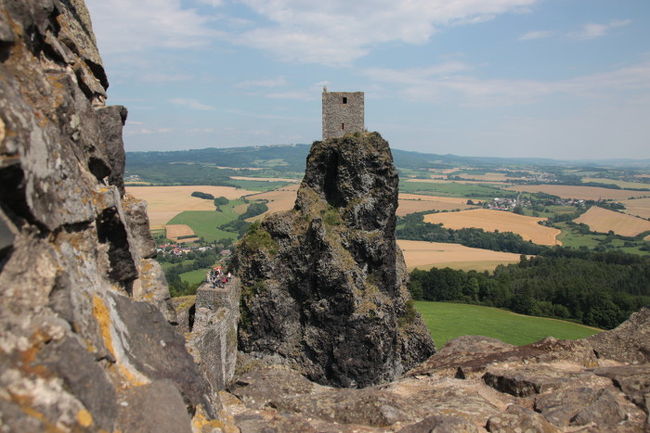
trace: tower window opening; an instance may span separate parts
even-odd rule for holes
[[[348,100],[347,101],[347,97],[342,97],[342,104],[347,104]]]
[[[344,130],[345,128],[344,123],[341,123],[341,130]]]

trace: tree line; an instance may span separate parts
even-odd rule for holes
[[[522,255],[519,263],[506,266],[499,265],[494,273],[433,268],[429,271],[413,270],[408,288],[415,300],[452,301],[507,308],[517,313],[574,320],[587,325],[610,329],[627,319],[631,313],[650,304],[650,258],[614,251],[601,253],[558,247],[554,247],[541,252],[538,256],[531,258]]]
[[[269,209],[266,203],[266,200],[261,200],[249,204],[245,212],[236,219],[227,223],[220,225],[218,228],[225,231],[235,232],[239,234],[240,238],[249,229],[250,223],[246,221],[246,219],[259,215],[265,212]]]

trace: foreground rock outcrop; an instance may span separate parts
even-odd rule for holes
[[[103,105],[108,84],[94,38],[88,13],[82,0],[1,0],[0,5],[0,425],[3,431],[27,432],[56,431],[190,432],[192,416],[197,430],[220,410],[218,395],[202,375],[185,348],[185,342],[169,322],[175,321],[174,311],[168,305],[169,294],[161,269],[156,261],[144,203],[125,195],[123,186],[124,154],[121,131],[127,115],[125,107]]]
[[[338,389],[313,383],[286,366],[261,364],[251,359],[241,365],[244,371],[222,397],[227,412],[231,413],[242,433],[282,432],[287,433],[345,432],[448,433],[645,433],[650,432],[648,416],[650,397],[650,363],[631,365],[597,356],[589,340],[566,341],[548,338],[529,345],[516,347],[488,337],[466,336],[451,341],[438,352],[404,376],[386,384],[359,389]],[[601,338],[621,338],[627,341],[650,327],[649,309],[645,309],[630,320],[640,327],[636,331],[629,327],[603,333]],[[637,356],[643,351],[637,348]],[[626,349],[631,355],[634,349]]]
[[[406,286],[407,275],[403,258],[395,240],[398,179],[388,144],[378,133],[367,133],[314,143],[309,154],[305,175],[293,211],[272,215],[253,228],[239,244],[234,264],[242,281],[242,314],[238,343],[243,351],[287,363],[317,382],[346,387],[361,387],[391,380],[432,354],[435,348],[427,330],[412,305]]]

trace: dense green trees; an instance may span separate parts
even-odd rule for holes
[[[261,214],[267,211],[268,207],[265,202],[261,201],[257,201],[250,204],[245,212],[238,217],[237,219],[225,224],[219,226],[219,228],[226,231],[237,232],[240,238],[247,231],[250,225],[246,220],[247,219]]]
[[[222,196],[214,198],[214,203],[216,207],[220,206],[221,205],[226,205],[229,203],[229,199],[225,197]]]
[[[414,270],[411,274],[410,290],[414,298],[435,301],[456,301],[509,308],[517,313],[577,320],[585,324],[610,329],[624,321],[631,313],[650,303],[650,258],[617,252],[598,253],[557,247],[545,251],[535,258],[522,257],[518,264],[497,267],[493,274],[432,268],[428,271]]]
[[[268,207],[265,202],[258,201],[250,204],[247,209],[243,214],[239,216],[239,219],[245,219],[253,217],[261,214],[267,211]]]
[[[199,284],[190,284],[180,278],[180,274],[195,270],[208,268],[214,265],[220,258],[215,249],[211,249],[203,252],[196,251],[191,253],[179,256],[169,255],[158,255],[157,259],[163,266],[164,271],[169,287],[171,296],[181,296],[195,294]]]
[[[411,214],[399,219],[396,234],[398,239],[427,241],[436,242],[456,243],[471,247],[525,254],[538,254],[546,249],[546,247],[534,244],[529,241],[525,241],[520,235],[509,232],[489,232],[476,228],[467,228],[456,230],[445,228],[440,224],[427,223],[423,221],[423,214],[428,212]]]
[[[191,196],[209,200],[213,200],[214,198],[215,197],[211,194],[198,191],[195,191],[191,193]]]

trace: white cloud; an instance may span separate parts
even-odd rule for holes
[[[223,5],[223,0],[195,0],[199,3],[205,4],[214,7],[219,7]]]
[[[208,111],[215,110],[215,108],[209,105],[204,104],[197,100],[188,98],[173,98],[168,101],[174,104],[187,107],[192,109],[204,111]]]
[[[279,77],[277,78],[261,80],[249,80],[240,82],[235,85],[235,87],[242,88],[252,88],[257,87],[268,88],[279,87],[287,85],[287,80],[283,77]]]
[[[107,54],[141,51],[151,48],[190,48],[207,46],[220,33],[209,26],[210,17],[200,15],[196,10],[183,7],[180,0],[88,0],[87,4],[93,19],[93,27],[102,53]]]
[[[458,65],[456,74],[451,66],[435,65],[428,68],[395,70],[396,69],[368,69],[362,72],[372,80],[390,84],[408,99],[438,102],[459,101],[462,105],[477,106],[499,106],[523,104],[534,102],[550,95],[561,94],[585,97],[600,97],[606,95],[624,97],[623,91],[650,91],[650,60],[638,64],[606,72],[556,81],[481,79],[464,73],[465,69]]]
[[[606,35],[610,30],[622,27],[629,25],[632,21],[628,19],[629,20],[615,20],[605,24],[601,24],[593,23],[585,24],[579,31],[571,33],[568,35],[574,38],[584,40],[594,39]]]
[[[523,40],[534,40],[546,38],[553,36],[554,32],[550,31],[531,31],[519,36],[519,40],[525,41]]]
[[[474,23],[488,20],[500,14],[519,11],[536,3],[539,0],[413,0],[409,1],[379,0],[332,0],[325,2],[316,2],[305,0],[241,0],[248,6],[272,24],[241,33],[237,39],[239,43],[267,51],[285,61],[337,65],[347,64],[364,55],[376,44],[394,41],[411,44],[426,43],[439,27]]]

